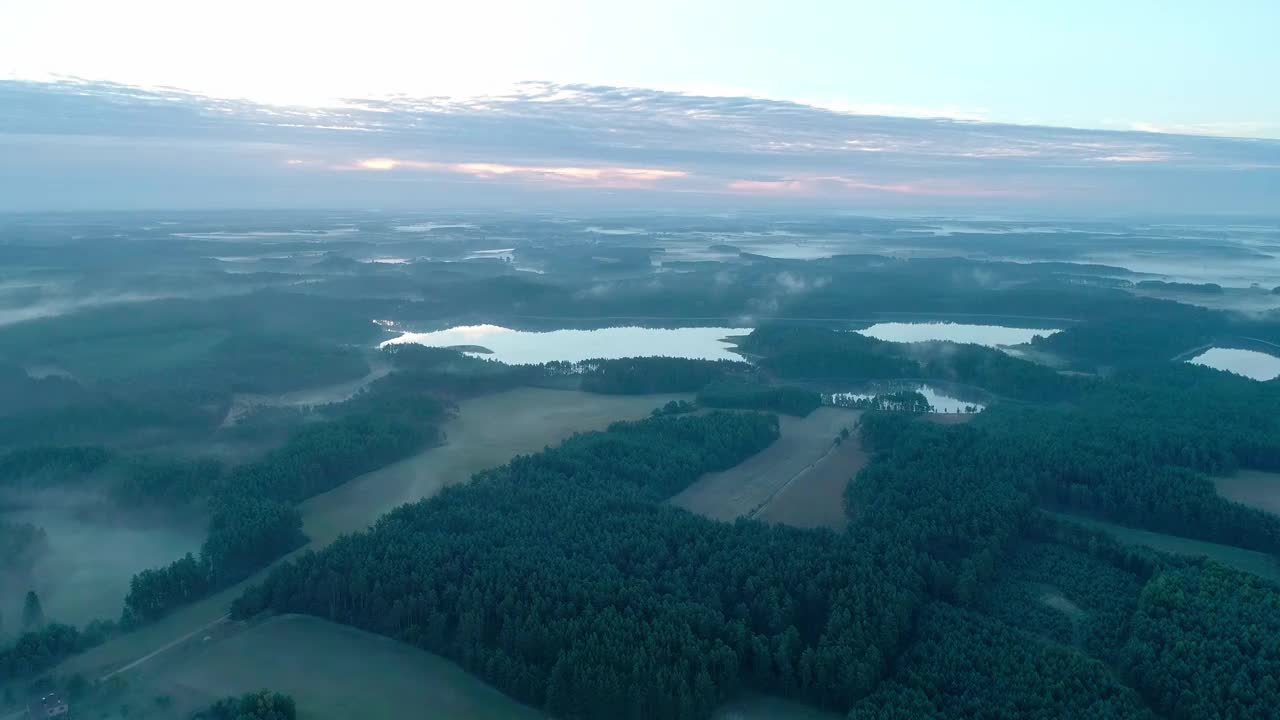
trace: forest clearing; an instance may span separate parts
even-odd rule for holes
[[[844,429],[853,429],[861,415],[860,411],[823,406],[804,418],[780,416],[780,437],[766,449],[727,471],[710,473],[673,497],[670,503],[712,519],[731,521],[738,517],[750,515],[768,503],[788,482],[816,464],[826,456]],[[844,478],[845,484],[851,476]]]

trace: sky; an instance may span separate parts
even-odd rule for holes
[[[1274,41],[1280,5],[1272,0],[1008,2],[721,1],[357,2],[231,0],[204,4],[119,0],[0,0],[0,209],[155,207],[504,204],[731,205],[738,203],[820,204],[861,208],[1089,212],[1262,212],[1274,209],[1280,192],[1280,51]]]

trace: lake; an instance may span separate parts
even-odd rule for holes
[[[725,337],[746,334],[749,330],[723,327],[699,327],[668,329],[637,327],[614,327],[591,330],[564,329],[545,332],[525,331],[487,324],[454,327],[439,331],[418,333],[408,332],[382,343],[381,347],[403,343],[413,343],[435,347],[469,346],[490,351],[486,353],[468,348],[467,354],[511,364],[537,364],[554,361],[578,362],[585,359],[665,356],[712,360],[742,360]]]
[[[1046,337],[1060,331],[1056,329],[1023,328],[995,325],[970,324],[949,322],[884,322],[856,331],[861,334],[881,340],[906,343],[911,342],[946,341],[996,347],[1025,344],[1038,336]]]
[[[1280,357],[1278,357],[1257,351],[1214,347],[1187,361],[1193,363],[1244,376],[1255,380],[1264,381],[1280,377]]]
[[[970,399],[966,400],[954,396],[950,390],[944,390],[930,384],[910,382],[883,382],[872,384],[855,392],[830,393],[828,399],[834,403],[870,400],[880,395],[905,391],[916,391],[923,395],[929,403],[933,412],[950,414],[965,413],[969,407],[979,412],[985,409],[986,404]]]

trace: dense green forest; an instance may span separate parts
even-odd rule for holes
[[[993,720],[1021,720],[1025,718],[1057,718],[1081,720],[1155,720],[1137,693],[1118,682],[1104,664],[1064,646],[1047,642],[976,613],[935,602],[922,610],[915,629],[916,640],[897,662],[896,671],[869,696],[855,705],[849,714],[850,720],[915,720],[919,718],[981,718]]]
[[[1045,366],[1011,356],[999,350],[975,345],[938,342],[930,343],[892,343],[851,332],[812,327],[774,324],[758,328],[739,343],[743,351],[757,357],[760,365],[780,377],[795,379],[862,381],[881,379],[932,379],[976,386],[996,395],[1023,400],[1054,401],[1071,397],[1080,391],[1083,381],[1060,374]]]
[[[65,488],[99,493],[106,510],[204,518],[208,530],[200,550],[134,576],[121,618],[127,630],[235,583],[306,543],[298,503],[437,442],[452,402],[526,385],[602,394],[690,393],[698,402],[672,401],[642,422],[617,424],[477,475],[473,482],[392,512],[372,528],[281,564],[234,603],[238,619],[264,611],[309,613],[374,631],[444,655],[522,701],[562,718],[704,718],[743,690],[783,696],[860,718],[1264,718],[1280,706],[1280,588],[1217,564],[1129,547],[1042,509],[1100,518],[1127,526],[1280,555],[1280,518],[1219,497],[1212,478],[1243,468],[1280,471],[1280,382],[1260,383],[1172,360],[1232,337],[1280,342],[1280,317],[1214,310],[1138,294],[1228,305],[1241,289],[1148,280],[1122,269],[1067,263],[846,255],[807,261],[771,259],[719,243],[725,262],[662,260],[661,249],[612,238],[568,245],[552,231],[515,252],[544,275],[468,259],[473,241],[440,234],[429,259],[394,265],[363,262],[386,248],[354,241],[316,257],[313,239],[281,240],[264,268],[242,274],[208,270],[239,241],[151,238],[145,257],[188,264],[175,278],[128,276],[160,294],[217,276],[205,297],[102,305],[0,325],[0,491],[17,498]],[[942,381],[982,392],[986,409],[964,426],[941,426],[912,416],[929,408],[919,392],[888,393],[866,401],[859,431],[871,460],[845,490],[848,531],[804,530],[746,520],[717,524],[664,502],[706,472],[726,469],[778,439],[778,419],[751,411],[809,414],[828,393],[891,380]],[[595,327],[612,315],[671,325],[756,322],[738,346],[751,363],[658,357],[515,366],[411,343],[372,349],[393,328],[491,322],[527,328]],[[37,677],[116,631],[110,622],[74,628],[23,612],[0,647],[0,684]],[[963,343],[886,343],[850,330],[879,320],[933,318],[993,322],[1016,316],[1032,326],[1061,329],[1013,352]],[[137,258],[96,236],[74,253],[0,243],[5,264],[83,266],[88,289],[113,282],[100,271],[136,272]],[[26,576],[53,538],[29,524],[0,522],[0,578]],[[241,409],[238,398],[352,383],[391,372],[339,404]],[[266,691],[217,702],[204,717],[293,720],[293,701]],[[1008,257],[1028,236],[993,233],[970,241]],[[422,245],[396,238],[391,255],[418,253]],[[908,234],[901,243],[936,249],[929,239]]]
[[[736,409],[750,409],[775,412],[797,416],[806,416],[822,404],[821,395],[811,390],[789,386],[775,386],[734,382],[715,382],[701,389],[697,395],[697,403],[706,407]]]
[[[265,609],[311,613],[396,637],[452,658],[517,698],[564,718],[647,717],[703,718],[741,685],[800,697],[839,708],[872,688],[906,632],[920,586],[909,556],[871,541],[750,523],[720,524],[660,504],[704,472],[727,468],[773,441],[778,431],[773,416],[716,412],[705,416],[659,417],[573,438],[560,447],[478,475],[473,482],[388,514],[372,531],[351,536],[274,570],[265,584],[246,593],[234,606],[240,618]]]

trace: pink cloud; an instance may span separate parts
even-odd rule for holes
[[[866,192],[911,195],[969,197],[1013,197],[1035,195],[1024,188],[1017,189],[984,187],[961,180],[924,179],[907,182],[882,183],[841,176],[815,176],[800,178],[787,178],[776,180],[737,180],[729,182],[726,187],[730,192],[787,195],[824,195]]]
[[[358,161],[350,169],[373,171],[384,171],[406,169],[459,174],[484,179],[506,177],[540,179],[571,183],[592,184],[611,187],[642,187],[661,181],[688,177],[688,172],[680,170],[610,166],[555,166],[515,165],[500,163],[480,162],[448,163],[388,158],[371,158]]]

